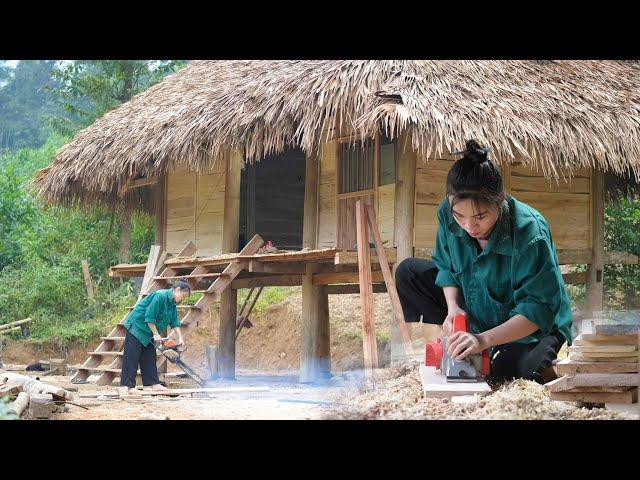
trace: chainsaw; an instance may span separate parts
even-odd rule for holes
[[[179,349],[183,345],[170,338],[163,338],[160,344],[157,348],[165,358],[183,370],[192,380],[196,381],[199,385],[204,386],[205,382],[192,368],[182,361]]]
[[[425,365],[435,367],[440,370],[440,373],[445,376],[447,382],[457,383],[458,382],[476,382],[483,381],[485,376],[489,374],[490,366],[490,361],[488,350],[484,350],[481,354],[474,354],[466,356],[462,361],[457,361],[447,355],[447,345],[448,337],[438,338],[436,342],[430,342],[425,345]],[[454,316],[453,325],[453,333],[460,331],[467,332],[467,318],[466,314],[461,313]]]

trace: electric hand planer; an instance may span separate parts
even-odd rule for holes
[[[447,355],[447,343],[448,337],[445,336],[434,342],[430,342],[425,345],[425,366],[433,366],[440,370],[440,373],[445,376],[447,382],[476,382],[483,381],[485,376],[488,375],[490,367],[490,359],[487,349],[480,354],[469,355],[461,361],[457,361]],[[458,314],[454,316],[453,327],[453,332],[464,331],[468,331],[466,314]]]

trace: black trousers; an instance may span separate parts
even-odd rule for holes
[[[144,386],[156,385],[160,383],[157,370],[156,359],[156,349],[154,343],[150,342],[146,347],[143,347],[139,340],[127,330],[125,337],[124,344],[123,361],[120,379],[120,385],[135,389],[136,383],[136,376],[139,364],[141,370],[142,382]]]
[[[406,322],[420,322],[442,325],[447,315],[447,305],[443,290],[434,283],[438,272],[436,265],[431,260],[408,258],[401,262],[397,267],[395,277],[398,294]],[[527,344],[515,343],[509,343],[495,347],[491,362],[491,368],[487,381],[493,385],[517,378],[521,378],[542,383],[542,372],[551,365],[565,341],[564,337],[555,327],[549,336],[543,338],[539,341]]]

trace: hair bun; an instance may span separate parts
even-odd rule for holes
[[[464,153],[464,157],[475,163],[482,163],[488,161],[488,154],[489,148],[485,147],[481,147],[477,141],[471,139],[466,141],[466,149]]]

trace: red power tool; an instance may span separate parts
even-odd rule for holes
[[[489,372],[490,366],[490,359],[487,349],[480,354],[467,355],[463,361],[457,361],[447,355],[447,337],[443,337],[434,342],[430,342],[425,345],[425,366],[435,366],[446,378],[447,382],[471,382],[482,381]],[[453,325],[453,332],[464,331],[468,331],[467,326],[467,318],[466,314],[458,314],[454,316]]]

